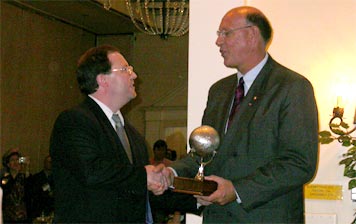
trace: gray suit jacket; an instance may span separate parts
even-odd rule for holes
[[[207,104],[202,121],[202,125],[210,125],[217,130],[221,138],[220,144],[213,162],[207,165],[205,171],[206,175],[213,174],[232,181],[243,203],[233,202],[223,206],[213,204],[204,209],[204,223],[303,223],[303,185],[313,178],[317,165],[318,143],[318,115],[312,86],[309,81],[302,76],[284,67],[269,57],[267,62],[253,83],[243,101],[228,131],[224,133],[225,126],[229,115],[229,111],[237,81],[237,75],[233,74],[217,82],[210,88]],[[189,158],[178,162],[173,165],[180,176],[194,176],[197,169],[196,162]]]

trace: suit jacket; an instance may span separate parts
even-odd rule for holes
[[[53,178],[47,176],[44,170],[43,170],[38,173],[37,173],[30,178],[30,199],[31,203],[30,208],[30,217],[33,219],[42,215],[43,212],[46,216],[50,215],[50,213],[54,211],[54,201],[53,192],[54,188],[53,183]]]
[[[231,180],[240,198],[242,203],[233,202],[223,206],[214,204],[207,207],[204,211],[204,223],[303,223],[303,185],[313,178],[317,165],[318,143],[318,115],[312,86],[306,78],[284,67],[269,57],[267,62],[253,83],[244,99],[227,132],[224,132],[237,82],[237,75],[233,74],[217,82],[210,88],[207,104],[202,121],[202,125],[210,125],[218,131],[221,139],[214,161],[205,167],[205,175],[213,174]],[[197,167],[196,162],[189,157],[172,165],[180,176],[191,176],[195,175],[197,168],[192,172],[191,166]]]
[[[148,154],[145,142],[138,132],[125,119],[125,127],[131,147],[133,156],[133,164],[131,164],[119,139],[109,120],[101,109],[91,98],[87,97],[80,105],[61,113],[55,122],[50,143],[50,150],[55,188],[55,222],[60,223],[133,223],[145,223],[147,192],[147,180],[145,166],[148,162]]]

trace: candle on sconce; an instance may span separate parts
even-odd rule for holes
[[[341,96],[337,96],[337,104],[333,109],[333,116],[336,117],[342,118],[344,113],[344,108],[340,105],[342,105],[342,98]]]
[[[341,96],[337,96],[337,103],[336,107],[341,107],[342,101],[342,97]]]

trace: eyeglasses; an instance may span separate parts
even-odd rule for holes
[[[233,32],[239,30],[247,28],[254,26],[255,25],[249,25],[247,26],[241,27],[233,29],[227,31],[221,30],[223,31],[218,30],[216,33],[218,37],[224,37],[224,38],[228,36]]]
[[[121,68],[115,69],[110,70],[113,72],[119,71],[122,72],[127,72],[130,76],[133,72],[134,71],[133,66],[126,66]]]

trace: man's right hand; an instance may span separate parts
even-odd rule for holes
[[[167,168],[162,164],[161,164],[157,166],[156,167],[152,165],[146,165],[145,167],[147,175],[147,186],[148,190],[152,191],[155,195],[159,195],[163,194],[164,191],[167,190],[169,185],[170,185],[170,181],[168,180],[167,180],[166,176],[162,174],[162,171]]]

